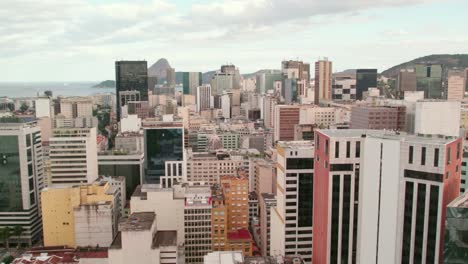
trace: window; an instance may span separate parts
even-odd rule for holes
[[[348,141],[346,143],[346,158],[350,158],[350,153],[351,143],[352,142]]]
[[[447,164],[448,166],[451,162],[451,147],[448,147],[447,154]]]
[[[325,141],[325,155],[328,155],[329,153],[329,141],[327,138]]]
[[[425,165],[426,161],[426,147],[422,147],[421,154],[421,165]]]
[[[412,164],[413,162],[413,151],[414,147],[413,146],[409,146],[409,155],[408,160],[409,164]]]
[[[335,143],[335,158],[338,158],[339,156],[339,143],[337,140]]]
[[[361,142],[359,141],[357,142],[356,143],[356,149],[355,156],[356,158],[360,158],[360,148]]]
[[[459,159],[460,157],[461,149],[461,145],[460,141],[457,145],[457,152],[456,156],[457,154],[456,158]]]
[[[319,150],[320,148],[320,138],[321,137],[317,136],[316,145],[316,149]]]
[[[438,167],[439,163],[439,150],[437,147],[434,152],[434,167]]]

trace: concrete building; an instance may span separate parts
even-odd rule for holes
[[[231,108],[231,100],[232,94],[226,92],[221,95],[221,101],[222,117],[226,119],[230,119],[232,117]]]
[[[120,123],[120,127],[119,131],[123,133],[130,132],[139,132],[141,129],[141,118],[137,117],[139,116],[135,114],[133,115],[128,115],[124,118],[121,118]]]
[[[271,235],[270,252],[281,257],[298,255],[302,257],[306,263],[312,263],[312,215],[314,168],[314,147],[312,142],[308,141],[298,141],[284,142],[280,141],[277,145],[277,206],[272,209],[271,216]]]
[[[148,101],[148,69],[146,61],[115,61],[116,85],[117,111],[117,121],[120,121],[121,117],[121,107],[125,106],[129,101]]]
[[[464,148],[463,154],[461,170],[460,187],[460,193],[462,194],[468,191],[468,152]]]
[[[49,154],[51,165],[51,184],[69,186],[77,184],[90,183],[94,182],[98,178],[97,153],[96,128],[66,128],[54,129],[53,134],[49,141],[49,146],[50,150]]]
[[[1,204],[0,207],[1,212],[0,217],[0,227],[3,228],[9,227],[12,231],[15,226],[20,226],[23,232],[20,237],[13,235],[8,239],[1,241],[2,244],[8,243],[10,246],[14,244],[24,244],[31,246],[40,240],[42,231],[40,204],[40,192],[44,187],[44,175],[41,131],[35,122],[14,122],[7,119],[0,119],[0,197]]]
[[[108,247],[112,242],[117,232],[117,222],[120,215],[119,209],[121,201],[118,189],[105,182],[97,182],[93,184],[70,187],[48,187],[41,192],[44,246],[48,247],[52,246],[83,247],[94,247],[98,245],[102,247]]]
[[[294,126],[299,124],[300,116],[300,105],[278,105],[275,107],[274,122],[274,141],[289,141],[294,140]]]
[[[271,251],[271,218],[272,208],[276,207],[277,203],[276,196],[271,193],[261,193],[259,201],[259,208],[260,230],[261,233],[260,238],[260,250],[262,256],[269,256],[273,255]]]
[[[380,106],[361,105],[357,106],[353,106],[351,113],[351,121],[350,128],[355,129],[381,129],[401,131],[405,131],[406,125],[405,123],[406,117],[405,118],[406,110],[405,106]]]
[[[398,74],[396,82],[396,86],[397,96],[399,98],[403,98],[405,92],[410,91],[417,91],[417,87],[416,82],[417,84],[416,77],[416,72],[412,69],[402,69]]]
[[[463,100],[465,95],[466,80],[465,71],[463,70],[449,70],[448,72],[447,87],[447,100]]]
[[[204,85],[202,86],[198,86],[196,89],[196,98],[197,112],[200,112],[214,107],[213,104],[213,100],[214,100],[211,95],[211,86],[209,85]]]
[[[299,124],[314,124],[320,127],[329,127],[329,126],[341,122],[337,122],[337,108],[331,107],[320,107],[309,105],[302,105],[300,111]]]
[[[251,162],[254,167],[251,181],[252,181],[251,185],[253,186],[253,192],[254,190],[259,197],[263,193],[276,193],[276,163],[272,161],[264,159],[257,159]]]
[[[463,235],[467,233],[468,219],[468,193],[465,193],[451,202],[447,207],[447,211],[445,223],[446,235],[446,239],[444,243],[444,249],[443,258],[441,258],[442,262],[449,264],[461,263],[465,262],[468,256],[468,245],[465,239],[467,238]]]
[[[364,93],[368,92],[369,88],[376,88],[377,86],[377,69],[357,69],[356,72],[356,99],[358,100],[362,100],[363,98]]]
[[[54,109],[50,98],[48,97],[39,97],[34,101],[35,117],[38,118],[44,117],[53,118],[54,116]]]
[[[154,212],[141,212],[137,213],[132,213],[129,218],[124,219],[119,225],[119,232],[117,236],[114,240],[108,251],[109,255],[109,263],[116,264],[134,263],[136,259],[140,264],[174,264],[179,263],[180,255],[177,238],[177,232],[173,230],[165,231],[159,229],[159,223]]]
[[[255,90],[257,94],[264,94],[268,92],[269,91],[273,91],[275,87],[274,86],[275,81],[282,81],[283,77],[281,73],[273,70],[265,72],[257,73],[256,78],[256,82],[255,84],[256,88]]]
[[[315,148],[314,215],[314,235],[313,254],[314,262],[327,263],[406,263],[413,262],[439,263],[443,247],[445,210],[447,204],[458,196],[461,160],[461,139],[453,137],[438,137],[407,135],[388,131],[352,130],[317,130],[315,137]]]
[[[356,100],[356,80],[355,78],[345,77],[335,77],[334,79],[333,77],[332,92],[332,98],[330,98],[334,101],[351,101]]]
[[[329,58],[325,58],[316,62],[315,63],[315,88],[314,93],[315,91],[314,101],[317,106],[321,100],[328,100],[328,101],[332,99],[332,62],[327,60]]]
[[[202,73],[200,72],[184,72],[182,73],[183,83],[183,94],[186,95],[191,95],[195,96],[197,92],[196,91],[197,87],[201,86],[202,84]]]
[[[417,101],[415,108],[415,120],[414,133],[417,134],[441,135],[448,136],[460,136],[460,112],[461,107],[460,102],[434,101]]]
[[[417,82],[417,91],[424,91],[424,98],[431,99],[443,99],[447,97],[443,88],[443,82],[444,70],[442,65],[438,64],[433,64],[427,63],[429,64],[419,64],[415,65],[415,69]]]
[[[84,117],[93,116],[93,102],[91,97],[69,97],[67,98],[60,98],[60,114],[69,119],[80,117]]]
[[[277,105],[277,98],[272,95],[267,95],[263,97],[263,108],[261,108],[262,112],[261,111],[261,116],[263,119],[265,128],[270,129],[274,127],[274,123],[275,117],[274,118],[276,103]]]

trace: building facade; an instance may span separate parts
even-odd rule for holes
[[[315,94],[314,99],[315,104],[318,105],[321,100],[331,100],[332,96],[332,62],[326,58],[315,62],[315,86],[314,90]]]
[[[135,101],[148,101],[148,69],[146,61],[115,61],[116,83],[117,111],[117,120],[120,120],[121,116],[121,107],[125,105],[128,100],[122,100],[120,93],[125,91],[138,92],[138,98],[135,98]]]

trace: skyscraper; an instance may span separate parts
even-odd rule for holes
[[[282,256],[293,256],[298,255],[302,257],[306,263],[312,263],[312,233],[313,201],[314,161],[314,150],[313,143],[309,141],[280,142],[277,145],[278,158],[277,169],[277,206],[271,209],[271,243],[270,254]]]
[[[209,85],[201,85],[203,86],[198,86],[196,89],[196,96],[197,112],[199,112],[203,110],[210,109],[212,106],[212,99],[213,101],[211,94],[211,86]]]
[[[183,72],[183,94],[186,95],[196,95],[196,89],[197,87],[202,85],[202,73],[200,72]]]
[[[20,239],[13,235],[10,238],[10,246],[19,242],[30,246],[40,240],[42,235],[42,226],[39,207],[40,191],[44,188],[43,175],[43,159],[41,131],[35,122],[24,122],[19,121],[15,123],[9,123],[0,121],[0,227],[4,228],[8,226],[12,232],[15,226],[21,226],[23,231]]]
[[[396,82],[396,90],[398,94],[398,98],[404,98],[404,92],[407,91],[415,91],[417,90],[416,81],[416,74],[414,70],[412,69],[402,69],[398,74]]]
[[[362,100],[363,98],[363,93],[368,91],[369,88],[376,88],[377,86],[377,69],[357,69],[356,72],[356,99],[358,100]]]
[[[332,62],[326,58],[315,63],[315,93],[314,102],[317,106],[320,100],[331,100],[332,86]]]
[[[139,100],[144,101],[148,101],[148,78],[147,61],[115,61],[116,83],[117,110],[117,120],[120,120],[121,116],[121,107],[127,103],[125,101],[121,101],[120,93],[123,91],[139,91]]]
[[[425,98],[432,99],[441,99],[446,98],[447,94],[444,94],[443,84],[442,79],[443,81],[443,66],[439,64],[416,64],[415,68],[417,83],[417,91],[424,91]]]
[[[465,94],[465,88],[466,82],[465,71],[461,70],[457,70],[455,69],[453,70],[449,70],[448,72],[447,87],[447,100],[461,100],[464,98]]]

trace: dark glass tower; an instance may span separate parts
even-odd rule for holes
[[[124,91],[134,91],[139,93],[139,101],[148,101],[148,80],[147,61],[115,61],[116,82],[117,114],[117,120],[120,121],[121,115],[121,107],[124,106],[127,101],[125,98],[121,98],[120,93]]]
[[[363,92],[367,92],[369,88],[376,88],[377,86],[377,69],[357,69],[356,72],[356,99],[358,100],[362,100],[363,96]]]

